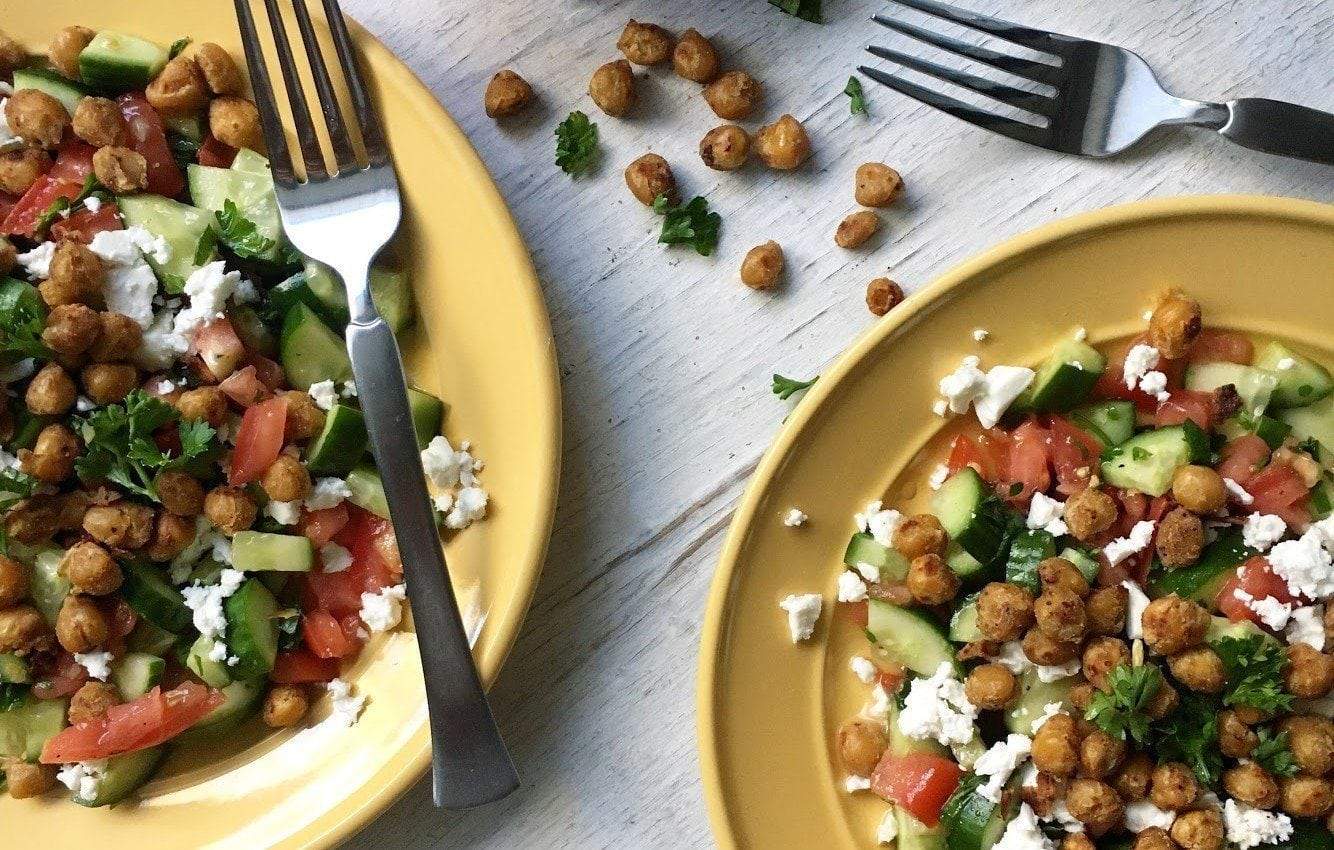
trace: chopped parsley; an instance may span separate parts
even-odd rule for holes
[[[1251,707],[1263,712],[1288,710],[1292,703],[1292,696],[1284,692],[1282,686],[1282,672],[1287,658],[1280,643],[1264,635],[1251,634],[1243,637],[1224,637],[1210,644],[1223,662],[1227,682],[1223,699],[1225,705]]]
[[[17,502],[30,496],[34,492],[37,482],[35,478],[17,469],[7,469],[0,472],[0,512],[6,511]],[[0,523],[0,553],[8,554],[8,538],[7,531],[4,525]]]
[[[803,381],[786,377],[775,373],[772,377],[772,391],[779,399],[786,400],[796,393],[808,389],[818,380],[818,375],[808,380]]]
[[[556,127],[556,164],[569,175],[578,176],[588,172],[596,161],[598,134],[596,123],[590,121],[585,113],[575,110]]]
[[[30,688],[29,684],[13,683],[0,683],[0,713],[4,713],[21,705],[26,698]]]
[[[822,0],[769,0],[770,4],[788,14],[803,20],[814,23],[822,23]]]
[[[850,113],[854,115],[858,114],[865,115],[869,115],[863,89],[859,79],[855,76],[850,76],[843,93],[850,97]]]
[[[174,59],[183,52],[186,47],[191,43],[192,39],[187,36],[176,40],[170,45],[168,53],[170,59]]]
[[[278,633],[278,651],[286,651],[298,648],[302,640],[300,625],[300,611],[288,609],[277,613],[273,618],[276,624]]]
[[[1269,728],[1261,728],[1258,732],[1258,742],[1250,758],[1271,774],[1280,777],[1292,777],[1298,772],[1298,767],[1294,760],[1289,744],[1289,733],[1284,731],[1274,735]]]
[[[52,358],[52,353],[42,341],[41,336],[44,325],[44,309],[41,298],[31,285],[15,280],[9,280],[0,285],[0,363],[11,364],[27,358],[42,360]]]
[[[708,211],[708,202],[703,196],[697,196],[684,205],[672,206],[665,195],[658,195],[653,204],[654,211],[664,216],[663,225],[658,241],[664,244],[688,244],[701,256],[710,256],[716,247],[721,219],[719,213]]]
[[[113,404],[97,409],[86,417],[76,418],[75,425],[88,449],[75,463],[75,471],[84,482],[111,481],[133,494],[160,502],[153,482],[157,473],[209,455],[217,446],[215,430],[205,422],[181,422],[177,410],[167,403],[136,389],[127,396],[123,404]],[[160,449],[155,440],[155,431],[176,423],[181,450],[179,454],[169,455]]]
[[[1215,788],[1223,770],[1222,756],[1217,746],[1217,706],[1213,700],[1187,690],[1183,692],[1178,707],[1154,728],[1158,737],[1154,747],[1161,758],[1184,763],[1190,767],[1201,784]]]
[[[1109,692],[1095,691],[1084,716],[1112,737],[1124,740],[1128,735],[1136,741],[1143,742],[1148,738],[1151,720],[1144,711],[1157,692],[1162,680],[1160,671],[1153,665],[1130,666],[1122,664],[1112,669],[1108,675]]]
[[[218,240],[239,257],[252,259],[261,258],[274,247],[275,241],[260,234],[255,223],[245,218],[233,200],[226,199],[222,210],[216,212],[215,216],[219,227]],[[197,247],[196,254],[201,248]]]
[[[168,132],[167,137],[168,145],[175,161],[182,172],[187,171],[188,166],[196,163],[199,151],[201,146],[200,142],[185,136]]]

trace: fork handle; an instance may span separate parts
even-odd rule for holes
[[[1228,119],[1217,131],[1230,140],[1243,146],[1268,153],[1334,165],[1334,114],[1296,104],[1264,98],[1241,98],[1227,103]]]
[[[432,741],[433,796],[437,806],[459,810],[503,798],[518,786],[518,778],[486,700],[447,573],[434,513],[429,499],[412,422],[398,346],[391,328],[373,309],[360,304],[353,321],[347,326],[346,339],[358,394],[377,464],[386,485],[385,491],[406,576],[424,676]],[[364,276],[347,287],[351,296],[366,291]]]

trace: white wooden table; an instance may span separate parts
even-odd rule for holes
[[[493,704],[523,777],[523,789],[499,804],[466,814],[438,814],[424,781],[348,846],[360,849],[444,847],[703,847],[711,843],[696,766],[694,679],[700,626],[711,575],[733,506],[786,411],[767,389],[771,372],[807,377],[818,371],[874,321],[862,302],[867,280],[887,272],[910,291],[987,245],[1061,216],[1151,196],[1230,192],[1334,198],[1334,170],[1251,153],[1204,132],[1171,132],[1112,162],[1062,157],[985,133],[865,81],[871,117],[850,116],[843,87],[867,40],[889,45],[899,37],[867,21],[884,2],[828,0],[824,27],[789,19],[761,0],[642,2],[579,0],[343,0],[347,11],[374,31],[426,81],[478,148],[514,212],[537,266],[554,326],[563,377],[566,445],[559,509],[548,563],[524,631],[493,693]],[[967,0],[976,10],[1136,48],[1181,95],[1214,98],[1261,94],[1334,109],[1334,5],[1327,0],[1144,0],[1130,5],[1059,0]],[[604,117],[584,94],[593,68],[615,57],[619,30],[630,16],[711,35],[730,67],[745,68],[765,83],[764,122],[788,111],[805,122],[815,148],[813,160],[799,172],[711,172],[697,158],[698,138],[717,123],[695,86],[659,68],[640,81],[641,105],[627,120]],[[713,259],[655,243],[659,220],[629,196],[620,173],[626,163],[649,149],[668,157],[686,196],[704,194],[723,217],[722,241]],[[883,160],[903,173],[909,190],[870,249],[850,253],[832,245],[833,227],[853,208],[852,172],[867,160]],[[553,126],[576,107],[600,124],[603,164],[593,177],[573,180],[554,167]],[[512,67],[533,83],[541,102],[525,119],[499,127],[482,113],[482,88],[501,67]],[[783,245],[789,269],[785,286],[770,295],[740,285],[736,270],[745,250],[772,237]]]

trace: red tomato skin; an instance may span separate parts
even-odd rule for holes
[[[357,647],[353,642],[349,641],[339,621],[326,611],[309,611],[302,616],[302,634],[304,643],[318,658],[343,658],[353,653]]]
[[[1254,500],[1250,508],[1255,512],[1264,514],[1277,513],[1288,508],[1306,498],[1308,490],[1299,473],[1288,463],[1275,461],[1253,476],[1246,485]]]
[[[1184,390],[1176,390],[1164,401],[1159,404],[1154,416],[1154,424],[1158,427],[1178,425],[1188,420],[1192,421],[1203,430],[1208,431],[1213,428],[1215,416],[1215,407],[1212,393]]]
[[[145,157],[148,166],[147,191],[174,198],[185,190],[185,181],[167,143],[161,118],[153,107],[139,93],[127,93],[120,96],[117,101],[130,132],[130,147]]]
[[[232,400],[242,407],[249,407],[260,402],[270,399],[273,395],[269,388],[258,378],[255,367],[250,365],[230,375],[219,384],[219,389]]]
[[[60,219],[53,223],[50,229],[52,241],[71,240],[86,244],[90,243],[98,233],[125,229],[118,213],[118,206],[113,203],[105,203],[96,213],[83,208],[64,219]]]
[[[348,521],[333,537],[333,541],[346,548],[352,557],[352,564],[342,572],[326,573],[321,570],[315,570],[305,574],[306,588],[302,606],[304,610],[326,610],[338,618],[355,614],[361,609],[361,593],[375,593],[384,587],[396,583],[392,569],[379,554],[374,538],[390,529],[389,522],[355,506],[347,505]]]
[[[11,210],[0,227],[0,231],[6,234],[34,238],[37,220],[46,209],[59,197],[70,199],[76,198],[82,189],[81,184],[70,181],[61,181],[44,174],[37,179]]]
[[[900,756],[886,752],[871,776],[872,790],[881,797],[903,807],[927,827],[936,827],[945,803],[957,787],[963,772],[951,759],[930,753],[912,753]]]
[[[1045,492],[1051,484],[1051,475],[1049,469],[1049,432],[1033,420],[1029,420],[1018,426],[1012,433],[1013,441],[1010,446],[1007,471],[1001,482],[1001,496],[1013,502],[1026,503],[1035,492]],[[1018,492],[1014,492],[1013,484],[1021,485]]]
[[[1249,365],[1254,361],[1254,344],[1247,335],[1236,332],[1213,329],[1203,329],[1192,346],[1186,358],[1189,363],[1228,362]]]
[[[1138,410],[1152,414],[1159,405],[1156,397],[1137,389],[1127,388],[1124,378],[1124,366],[1126,355],[1133,345],[1147,342],[1147,338],[1142,335],[1118,344],[1108,353],[1106,368],[1095,384],[1093,391],[1094,400],[1116,399],[1133,401]],[[1180,387],[1186,363],[1184,359],[1172,360],[1161,360],[1157,368],[1166,375],[1168,391],[1174,391]]]
[[[199,149],[197,156],[198,164],[206,166],[224,168],[230,168],[238,151],[234,148],[222,142],[209,133],[205,138]]]
[[[1057,481],[1057,491],[1068,496],[1087,488],[1092,472],[1097,469],[1102,447],[1096,439],[1061,416],[1051,416],[1049,420],[1048,437],[1048,450]]]
[[[257,480],[277,458],[282,448],[287,406],[287,397],[278,396],[247,408],[238,431],[228,478],[229,484],[237,486]]]
[[[230,320],[224,317],[214,319],[196,330],[191,341],[191,350],[198,354],[205,367],[215,380],[222,381],[234,373],[248,357],[245,347]]]
[[[1231,479],[1246,488],[1270,456],[1270,448],[1261,437],[1249,434],[1237,438],[1224,445],[1220,453],[1220,461],[1216,469],[1222,477]]]
[[[302,534],[308,537],[316,548],[320,547],[329,542],[349,522],[348,509],[343,502],[332,508],[304,512],[301,522],[301,528]]]
[[[67,652],[62,652],[53,665],[50,674],[40,677],[31,689],[32,694],[39,699],[55,699],[72,695],[89,679],[87,670]]]
[[[188,681],[165,693],[160,686],[132,702],[114,706],[103,715],[68,727],[47,741],[40,756],[41,764],[58,764],[99,759],[156,746],[178,735],[226,700],[220,692],[193,681]]]
[[[1240,589],[1256,600],[1271,596],[1281,603],[1290,604],[1300,600],[1290,593],[1286,581],[1276,574],[1265,557],[1257,555],[1244,562],[1221,588],[1215,602],[1217,609],[1230,619],[1236,621],[1249,620],[1259,625],[1263,625],[1260,617],[1241,600],[1236,597],[1234,591]]]
[[[278,653],[274,668],[270,673],[270,679],[274,682],[282,684],[294,684],[327,682],[337,677],[339,673],[339,659],[326,659],[317,657],[304,646],[296,649]]]
[[[83,184],[93,172],[93,158],[96,148],[84,142],[72,134],[67,134],[58,147],[54,164],[47,174],[55,179]]]

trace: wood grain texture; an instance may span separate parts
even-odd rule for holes
[[[694,728],[694,677],[702,609],[731,509],[786,411],[766,387],[774,370],[803,377],[818,371],[873,322],[862,301],[866,281],[887,272],[911,292],[945,269],[1000,239],[1076,212],[1152,196],[1236,192],[1334,199],[1334,171],[1256,154],[1200,130],[1165,133],[1113,162],[1062,157],[983,132],[865,81],[871,116],[850,116],[843,87],[864,43],[906,44],[867,20],[884,3],[825,0],[829,23],[820,27],[784,17],[762,0],[652,2],[408,0],[344,0],[345,9],[376,33],[424,79],[471,138],[508,200],[536,262],[553,321],[563,375],[566,446],[560,503],[548,564],[525,628],[492,697],[525,784],[512,798],[477,812],[435,813],[424,781],[348,846],[359,849],[443,847],[703,847],[711,844],[698,778]],[[1145,0],[1129,5],[1051,0],[969,0],[980,11],[1133,47],[1178,94],[1214,99],[1256,94],[1334,109],[1334,6],[1326,0]],[[765,85],[764,123],[787,111],[806,123],[815,156],[800,172],[711,172],[697,159],[697,139],[718,123],[693,85],[660,68],[640,75],[640,105],[623,121],[600,115],[585,93],[592,69],[615,57],[618,32],[630,16],[713,36],[728,66],[751,70]],[[711,259],[655,244],[658,220],[629,196],[619,172],[648,149],[669,159],[686,194],[705,194],[724,219],[720,249]],[[882,160],[902,171],[909,189],[868,251],[845,252],[832,244],[834,226],[853,209],[852,172],[867,160]],[[553,125],[577,107],[599,122],[604,158],[596,175],[573,181],[553,166]],[[535,86],[541,103],[520,120],[498,126],[482,112],[482,89],[502,66],[515,69]],[[741,256],[752,246],[772,237],[786,249],[788,280],[773,295],[750,292],[736,278]]]

